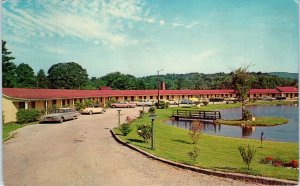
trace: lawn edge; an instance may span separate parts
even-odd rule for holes
[[[233,179],[234,180],[238,180],[253,183],[259,183],[271,185],[298,185],[298,182],[295,181],[272,178],[259,176],[255,176],[238,173],[232,173],[217,171],[212,170],[208,169],[205,169],[176,162],[171,161],[166,159],[155,156],[152,154],[142,150],[126,142],[119,138],[113,130],[114,129],[110,129],[110,131],[114,139],[121,144],[130,148],[131,149],[136,151],[144,155],[149,158],[180,168],[190,170],[196,172],[205,174],[215,176]]]

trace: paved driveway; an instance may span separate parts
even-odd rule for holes
[[[111,136],[109,129],[117,126],[117,109],[109,109],[105,114],[89,115],[83,115],[79,119],[65,122],[61,124],[39,124],[25,127],[18,130],[16,137],[4,143],[3,147],[4,159],[4,179],[5,185],[23,185],[38,186],[53,185],[57,186],[62,185],[146,185],[241,185],[241,182],[210,176],[176,168],[148,158],[117,143]],[[139,108],[132,109],[122,109],[122,122],[128,114],[131,117],[138,115]]]

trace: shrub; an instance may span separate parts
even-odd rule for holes
[[[259,163],[264,164],[269,164],[270,163],[271,165],[273,158],[269,156],[264,158],[263,158],[259,160]]]
[[[17,123],[24,124],[31,122],[36,121],[39,119],[40,113],[38,110],[32,109],[30,110],[26,109],[22,109],[17,112]]]
[[[275,166],[283,166],[284,164],[283,160],[277,157],[278,158],[273,159],[272,161],[272,165]]]
[[[140,115],[139,116],[141,119],[144,115],[144,111],[143,110],[139,110]]]
[[[201,102],[206,106],[209,104],[209,101],[205,100]]]
[[[75,109],[78,111],[82,110],[83,108],[84,110],[84,103],[79,101],[76,101],[75,104]]]
[[[143,142],[148,142],[148,141],[151,137],[151,130],[152,130],[150,125],[145,123],[143,124],[141,124],[137,125],[137,133],[139,136],[140,137],[145,141]]]
[[[155,106],[154,108],[153,106],[149,108],[148,112],[154,114],[155,112]]]
[[[196,160],[199,155],[200,151],[200,150],[195,144],[193,147],[193,150],[187,153],[190,159],[195,160]]]
[[[107,109],[108,108],[112,106],[111,105],[112,103],[116,103],[118,101],[114,98],[111,98],[106,104]]]
[[[244,162],[247,166],[248,170],[250,170],[250,165],[252,161],[252,159],[253,159],[256,152],[256,151],[252,145],[252,148],[249,144],[247,147],[247,150],[245,147],[241,146],[238,147],[238,149],[242,158]]]
[[[291,160],[290,165],[291,163],[291,167],[296,168],[298,168],[298,161],[296,160]]]
[[[252,120],[253,115],[252,114],[249,110],[245,110],[242,115],[243,120]]]
[[[201,132],[203,127],[203,123],[197,120],[194,120],[191,125],[190,131],[188,133],[191,139],[193,144],[197,144],[200,138]]]
[[[119,129],[123,135],[123,136],[127,136],[127,134],[129,134],[132,130],[130,127],[130,123],[123,123],[120,127]]]
[[[161,101],[159,101],[160,105],[159,103],[159,109],[167,109],[169,107],[169,103],[164,101],[159,100]],[[156,108],[158,108],[158,102],[156,102],[155,105]]]

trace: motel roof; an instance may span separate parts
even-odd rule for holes
[[[251,89],[250,92],[250,94],[265,94],[270,93],[271,94],[276,93],[280,93],[280,91],[276,89]]]
[[[289,93],[297,93],[298,91],[299,90],[295,87],[277,87],[278,90],[282,92]]]
[[[56,99],[79,98],[86,98],[99,97],[122,96],[156,96],[158,91],[156,90],[78,90],[56,89],[38,89],[16,88],[3,88],[2,91],[3,95],[13,98],[22,99]],[[222,89],[218,90],[159,90],[160,95],[202,95],[226,94],[235,93],[235,91],[231,89]],[[298,89],[293,87],[279,87],[276,89],[251,89],[249,94],[260,93],[270,93],[291,92],[298,92]]]

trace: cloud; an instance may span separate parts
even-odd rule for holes
[[[162,26],[166,23],[165,22],[164,20],[160,20],[159,24]]]
[[[62,48],[55,46],[57,47],[46,47],[43,49],[47,52],[49,52],[55,54],[67,54],[68,52],[66,49]]]
[[[193,22],[191,23],[186,25],[185,27],[187,28],[191,28],[199,24],[198,22]]]
[[[209,50],[204,51],[194,55],[195,56],[192,56],[191,60],[194,61],[202,61],[210,58],[216,54],[217,52],[216,50],[212,49],[207,49]]]
[[[298,0],[294,0],[294,1],[298,6],[299,1]]]
[[[63,1],[59,0],[53,0],[46,4],[40,1],[30,4],[25,9],[21,3],[10,3],[8,0],[3,8],[3,23],[5,26],[4,33],[11,33],[17,36],[21,36],[28,40],[35,38],[50,38],[56,36],[63,38],[66,37],[76,38],[88,41],[94,42],[95,40],[104,45],[113,46],[123,46],[131,43],[135,43],[136,41],[131,42],[129,37],[123,32],[124,26],[138,21],[149,22],[154,22],[154,19],[145,14],[149,14],[149,10],[146,8],[146,4],[139,0],[131,0],[125,1],[121,0],[107,1],[99,1],[97,0],[90,2],[75,0],[67,0]]]

